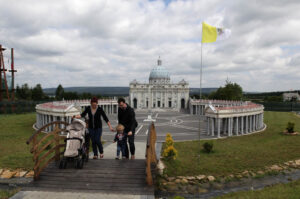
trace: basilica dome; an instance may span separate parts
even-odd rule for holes
[[[149,78],[149,81],[157,81],[155,80],[159,81],[163,80],[168,82],[170,79],[170,75],[168,71],[166,70],[167,69],[160,64],[162,63],[160,59],[158,61],[158,65],[154,68],[151,70]]]

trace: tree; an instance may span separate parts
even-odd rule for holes
[[[79,97],[77,93],[75,92],[64,92],[63,94],[63,98],[66,100],[74,100],[79,99]]]
[[[210,94],[209,98],[211,99],[228,100],[242,100],[243,94],[243,92],[241,86],[236,83],[233,83],[227,80],[225,86],[223,87],[221,87],[216,91]]]
[[[44,99],[44,95],[45,96],[41,86],[41,84],[37,84],[32,90],[32,99],[35,101],[39,101]]]
[[[25,83],[25,84],[21,86],[22,87],[17,86],[16,91],[16,95],[18,99],[29,100],[31,100],[32,92],[32,91],[29,87],[27,83]]]
[[[55,95],[56,99],[58,100],[62,100],[63,99],[64,91],[64,90],[61,84],[60,83],[56,90]]]
[[[20,89],[19,85],[17,85],[16,90],[16,98],[19,99],[20,99],[21,87]]]
[[[282,102],[283,100],[283,96],[281,95],[279,96],[265,96],[264,99],[265,102]]]
[[[80,95],[80,99],[91,99],[92,98],[92,94],[91,93],[87,93],[85,92]]]

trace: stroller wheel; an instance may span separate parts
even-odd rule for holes
[[[75,165],[74,165],[77,170],[78,168],[78,164],[79,160],[76,159],[74,162]]]
[[[67,165],[67,161],[65,160],[64,162],[63,169],[66,169]]]
[[[59,168],[61,169],[65,169],[67,165],[67,161],[64,159],[60,161]]]
[[[59,169],[63,169],[63,160],[60,160],[59,167]]]
[[[85,156],[85,162],[88,162],[89,160],[89,154],[87,153],[83,156]]]
[[[85,157],[84,161],[87,162],[89,161],[89,156],[87,155],[85,155]]]
[[[83,168],[84,160],[85,159],[79,159],[77,163],[78,163],[77,167],[78,169],[82,169]]]

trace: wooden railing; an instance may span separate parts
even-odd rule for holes
[[[149,125],[149,128],[146,146],[146,181],[148,185],[153,185],[152,169],[153,167],[151,166],[155,166],[156,168],[157,160],[155,148],[156,140],[156,132],[155,127],[153,121],[152,124]]]
[[[45,125],[38,130],[28,139],[26,143],[28,144],[32,143],[32,147],[30,151],[33,155],[34,167],[34,180],[38,180],[39,176],[43,169],[47,167],[47,166],[50,162],[54,161],[58,162],[60,160],[60,156],[62,153],[60,152],[60,148],[65,146],[65,144],[60,144],[61,140],[65,139],[65,136],[59,136],[60,132],[63,132],[68,124],[67,122],[61,121],[55,121]],[[52,131],[48,133],[43,133],[44,130],[49,127],[53,127],[54,125],[53,131]],[[54,152],[54,154],[51,158],[51,156]],[[65,128],[60,128],[62,126]]]

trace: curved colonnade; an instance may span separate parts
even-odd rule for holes
[[[264,125],[263,121],[264,117],[264,109],[263,105],[253,103],[249,101],[236,101],[214,100],[190,100],[190,114],[197,115],[202,115],[206,117],[207,125],[207,135],[221,137],[221,135],[225,136],[242,135],[247,134],[258,131],[263,129],[265,125]]]

